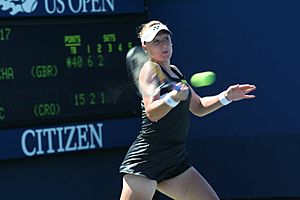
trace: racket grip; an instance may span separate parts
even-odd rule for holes
[[[180,86],[178,85],[173,85],[173,90],[180,91]]]

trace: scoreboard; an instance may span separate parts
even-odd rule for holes
[[[126,52],[138,43],[135,29],[142,21],[125,21],[121,20],[115,21],[101,21],[89,18],[88,20],[76,20],[76,24],[71,21],[44,23],[7,24],[0,26],[0,50],[1,54],[0,65],[0,90],[2,94],[0,100],[0,128],[47,123],[63,122],[96,117],[104,118],[131,115],[137,112],[139,106],[135,98],[131,98],[135,95],[128,81],[125,59]]]
[[[140,101],[127,75],[126,60],[126,52],[139,43],[137,36],[137,27],[146,20],[144,1],[135,0],[130,4],[123,1],[71,1],[61,1],[21,1],[17,4],[13,1],[0,2],[0,67],[0,159],[7,159],[82,150],[123,146],[128,144],[130,140],[138,131],[135,126],[130,126],[129,123],[136,123],[137,117],[140,113]],[[120,130],[127,130],[125,134],[120,134]],[[66,10],[66,15],[61,11]],[[32,6],[25,5],[26,2]]]

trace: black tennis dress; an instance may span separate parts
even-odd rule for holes
[[[141,102],[142,110],[142,122],[141,129],[139,134],[129,149],[120,167],[120,173],[125,174],[132,174],[146,177],[152,180],[156,180],[158,183],[164,180],[177,176],[186,170],[191,166],[189,162],[188,154],[186,150],[186,144],[188,133],[190,117],[189,109],[189,105],[191,97],[190,93],[188,99],[184,101],[182,101],[165,116],[156,122],[150,121],[146,115],[145,109],[143,101]],[[173,78],[161,68],[171,81],[181,82],[180,81],[185,78],[174,69],[171,70],[181,79]],[[161,96],[169,91],[161,91]]]

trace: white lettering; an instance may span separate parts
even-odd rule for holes
[[[58,0],[57,2],[60,4],[61,8],[62,9],[58,9],[57,7],[57,12],[61,14],[62,13],[65,11],[65,5],[63,1],[64,0]]]
[[[101,148],[103,147],[102,138],[102,131],[103,123],[98,123],[96,124],[85,124],[81,125],[60,127],[40,129],[28,129],[23,132],[21,139],[21,144],[23,153],[27,156],[32,156],[37,155],[59,153],[64,152],[85,150],[90,149]]]
[[[115,5],[114,0],[68,0],[68,2],[64,2],[64,0],[44,0],[45,4],[45,9],[48,14],[56,14],[54,13],[63,14],[66,10],[66,5],[71,12],[75,14],[80,13],[85,13],[92,12],[90,13],[103,12],[107,12],[107,8],[113,12],[115,11]]]
[[[90,1],[91,0],[81,0],[83,1],[83,5],[82,12],[86,13],[87,12],[89,11],[87,9],[86,6]]]
[[[45,9],[48,14],[53,14],[56,10],[56,0],[53,1],[53,7],[52,5],[53,9],[51,10],[50,10],[48,2],[48,0],[45,0]]]
[[[68,135],[67,139],[68,137],[67,142],[65,148],[66,151],[75,151],[77,146],[77,144],[75,141],[73,147],[71,147],[71,146],[73,139],[75,131],[75,126],[68,126],[70,127],[65,127],[64,133]],[[70,132],[67,131],[70,130]]]
[[[57,136],[58,134],[58,147],[57,152],[64,152],[65,150],[63,147],[63,133],[62,132],[63,128],[61,127],[60,127],[56,128],[56,129],[58,133]]]
[[[91,137],[91,143],[90,148],[94,148],[96,147],[94,143],[94,138],[95,138],[97,142],[99,147],[102,147],[102,128],[103,124],[101,123],[99,123],[97,124],[98,128],[98,133],[95,128],[92,124],[89,125],[90,129]]]
[[[53,153],[55,152],[53,148],[52,139],[52,134],[51,134],[53,131],[53,134],[57,134],[56,133],[54,128],[50,128],[48,129],[44,129],[43,134],[43,136],[47,136],[46,135],[48,136],[47,140],[48,138],[48,148],[47,153]]]
[[[62,13],[65,11],[65,5],[63,1],[64,0],[52,0],[52,10],[50,10],[48,0],[45,0],[45,9],[48,14],[54,14],[56,12],[61,14]],[[59,9],[58,5],[59,3],[60,7]]]
[[[82,1],[80,0],[78,0],[78,7],[76,11],[74,8],[72,2],[75,2],[71,0],[68,0],[68,4],[70,9],[73,13],[79,13],[82,8]]]
[[[37,133],[37,137],[38,141],[37,140],[38,146],[38,151],[35,153],[38,155],[44,154],[44,151],[42,149],[42,135],[43,129],[40,129],[35,131]]]
[[[26,129],[22,135],[21,142],[21,144],[22,150],[26,156],[33,156],[36,152],[36,147],[32,147],[34,148],[31,150],[32,151],[28,150],[26,142],[26,140],[29,134],[32,135],[33,138],[35,138],[35,132],[33,130],[29,129],[27,129],[27,131]]]
[[[96,3],[99,4],[99,0],[92,0],[92,5],[91,12],[101,12],[101,6],[98,7],[98,9],[96,9]]]
[[[78,135],[78,150],[82,150],[90,148],[89,147],[89,142],[87,140],[87,132],[88,128],[87,125],[79,125],[78,127],[77,125]],[[82,144],[85,143],[85,145]]]
[[[114,11],[114,0],[102,0],[102,12],[106,12],[105,3],[106,2],[110,8],[111,11]]]

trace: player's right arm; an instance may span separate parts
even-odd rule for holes
[[[181,87],[181,91],[172,90],[172,91],[162,98],[161,99],[160,93],[160,89],[159,91],[158,87],[160,84],[158,80],[157,73],[153,70],[153,66],[151,65],[156,64],[150,61],[149,61],[144,64],[144,65],[141,70],[139,78],[140,91],[141,91],[147,117],[152,121],[157,121],[164,117],[172,108],[171,106],[166,103],[166,101],[170,98],[175,101],[179,102],[181,100],[180,98],[183,92],[183,91],[187,89],[187,86],[183,84],[179,87]]]

